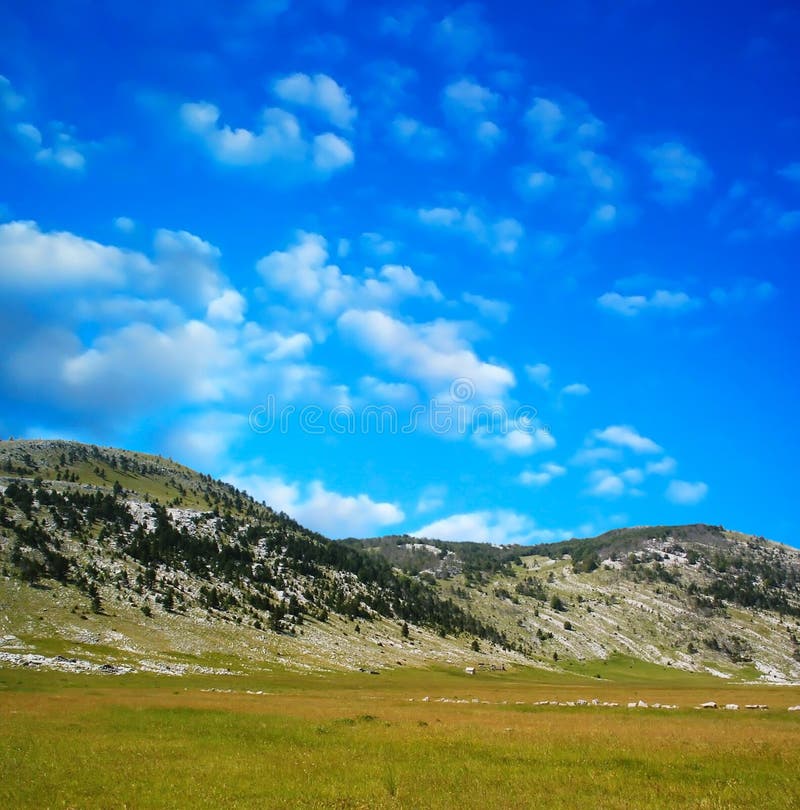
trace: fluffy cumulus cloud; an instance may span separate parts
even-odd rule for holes
[[[510,314],[511,306],[509,303],[494,299],[490,299],[479,295],[466,292],[462,294],[462,301],[472,306],[486,319],[495,321],[500,324],[506,323]]]
[[[218,402],[234,392],[236,386],[231,371],[241,367],[241,357],[222,335],[204,322],[189,321],[174,329],[163,331],[148,324],[135,323],[99,338],[88,348],[64,359],[59,373],[64,393],[69,399],[82,403],[89,403],[100,399],[106,408],[113,407],[125,410],[158,402]]]
[[[249,352],[268,361],[302,360],[312,350],[313,342],[309,335],[303,332],[285,334],[274,330],[266,330],[254,323],[247,323],[243,331],[243,340]]]
[[[220,460],[228,457],[231,445],[240,437],[247,434],[248,427],[246,417],[240,413],[213,410],[205,412],[182,417],[179,425],[168,433],[165,443],[170,455],[189,465],[209,468],[216,465]]]
[[[538,542],[554,542],[567,539],[574,535],[570,530],[540,528],[529,516],[507,509],[489,509],[455,514],[432,522],[411,533],[418,538],[438,539],[452,541],[488,542],[496,545],[533,543]]]
[[[593,439],[606,444],[631,450],[638,454],[652,454],[662,452],[662,448],[650,438],[643,436],[633,427],[624,425],[614,425],[593,432]]]
[[[552,371],[549,365],[542,363],[538,363],[525,366],[525,372],[529,380],[530,380],[538,386],[546,390],[550,388],[552,381]]]
[[[525,486],[541,487],[550,483],[556,478],[566,475],[567,471],[566,467],[550,462],[541,465],[538,470],[525,470],[520,473],[517,479],[519,483]]]
[[[349,308],[392,307],[404,298],[423,298],[440,301],[443,297],[436,284],[420,277],[410,267],[399,265],[385,265],[372,277],[360,278],[347,274],[330,262],[327,241],[321,235],[300,232],[295,243],[285,250],[272,252],[257,262],[257,270],[269,289],[279,292],[291,301],[314,310],[327,317],[334,317]]]
[[[10,80],[5,76],[0,73],[0,109],[9,112],[15,112],[23,107],[25,103],[25,97],[15,90]]]
[[[140,254],[109,246],[63,231],[43,232],[34,221],[16,221],[0,225],[0,285],[8,291],[38,293],[95,285],[108,288],[122,287],[131,275],[144,276],[153,271],[151,263]]]
[[[247,304],[246,299],[236,290],[232,289],[228,289],[209,302],[207,310],[207,318],[211,321],[225,322],[235,324],[244,322],[244,314]]]
[[[525,121],[533,141],[538,147],[549,150],[564,150],[573,152],[604,139],[604,125],[597,117],[593,115],[584,101],[574,96],[570,96],[556,100],[542,96],[536,96],[525,114]]]
[[[7,77],[0,75],[0,127],[4,128],[21,149],[28,153],[39,164],[73,172],[81,172],[85,167],[87,154],[93,145],[79,139],[74,128],[60,121],[51,121],[37,125],[28,120],[21,119],[20,115],[27,105],[27,101],[24,96],[15,90],[11,82]]]
[[[357,111],[345,89],[330,77],[324,74],[309,75],[302,73],[296,73],[274,81],[273,90],[278,97],[285,102],[314,110],[322,116],[324,120],[336,127],[347,130],[351,129],[357,116]]]
[[[524,229],[520,222],[512,218],[504,218],[493,220],[488,219],[474,207],[463,209],[456,207],[419,208],[416,215],[421,223],[432,228],[459,233],[488,248],[496,254],[509,255],[515,254],[524,235]]]
[[[649,165],[652,180],[656,186],[655,197],[664,204],[680,204],[688,201],[700,190],[710,184],[712,177],[711,170],[703,157],[693,152],[685,145],[677,141],[669,141],[642,149],[642,156]]]
[[[614,473],[609,469],[595,469],[589,475],[589,483],[588,494],[596,497],[609,498],[615,498],[623,495],[626,491],[626,482],[622,476]]]
[[[135,230],[136,224],[132,218],[125,216],[119,216],[113,219],[113,224],[116,229],[122,233],[129,234]]]
[[[204,102],[185,102],[178,111],[186,134],[202,145],[219,163],[231,166],[275,166],[284,164],[291,169],[291,176],[295,178],[306,176],[324,176],[351,165],[354,160],[353,150],[346,140],[331,132],[322,133],[309,138],[304,132],[298,119],[288,111],[278,108],[268,108],[262,111],[258,125],[253,129],[241,127],[235,128],[221,122],[221,112],[215,104]],[[302,167],[307,172],[299,172]]]
[[[443,485],[431,485],[424,488],[418,499],[416,507],[416,513],[423,514],[435,511],[444,506],[447,493],[447,487]]]
[[[664,458],[657,461],[648,462],[645,467],[646,474],[664,475],[668,475],[674,472],[677,466],[677,462],[673,457],[665,456]]]
[[[467,78],[463,78],[447,85],[442,92],[442,105],[446,116],[463,131],[470,133],[478,142],[487,147],[495,146],[502,138],[502,131],[491,118],[499,103],[499,96],[487,87]]]
[[[463,334],[462,326],[455,322],[440,320],[422,324],[403,321],[379,310],[347,310],[338,320],[339,331],[348,340],[389,370],[420,383],[431,393],[435,394],[449,391],[454,380],[467,379],[476,400],[503,398],[516,382],[513,373],[503,366],[481,360]]]
[[[523,543],[529,540],[535,527],[533,522],[529,517],[510,510],[498,509],[477,511],[452,515],[425,525],[412,533],[412,536],[451,541],[486,542],[496,544]]]
[[[561,390],[561,394],[565,396],[582,397],[587,396],[590,392],[590,387],[583,383],[573,383],[563,387]]]
[[[167,290],[173,299],[189,306],[203,308],[223,294],[224,279],[219,269],[221,251],[214,245],[189,232],[160,229],[156,232],[154,243],[155,263],[157,270],[155,281],[163,289]],[[217,308],[221,312],[226,309],[229,313],[236,294],[232,290],[226,301],[218,303]],[[239,301],[239,307],[243,309],[243,303]]]
[[[704,482],[690,482],[676,479],[670,482],[665,493],[667,499],[676,504],[683,505],[694,505],[704,500],[708,493],[708,485]]]
[[[539,452],[553,449],[556,445],[556,441],[552,434],[548,431],[536,426],[521,426],[515,423],[513,419],[500,426],[503,429],[489,429],[478,424],[472,437],[475,444],[485,449],[490,450],[501,455],[527,456]]]
[[[279,477],[268,477],[252,474],[234,474],[225,477],[232,483],[278,511],[284,511],[302,524],[331,538],[342,538],[352,536],[365,536],[383,531],[385,527],[397,524],[405,518],[403,510],[394,503],[374,501],[368,494],[347,495],[330,490],[319,480],[312,481],[305,486],[296,482],[288,482]]]
[[[757,304],[768,301],[776,294],[776,288],[770,281],[745,278],[740,278],[727,287],[720,286],[713,288],[710,294],[711,301],[722,307],[729,307],[743,305]]]
[[[397,115],[390,124],[390,135],[395,144],[403,150],[408,156],[418,159],[432,161],[442,160],[449,154],[449,148],[445,136],[438,128],[428,125],[412,117],[405,115]]]
[[[681,291],[658,290],[648,296],[642,295],[624,295],[617,292],[606,292],[597,299],[598,305],[604,309],[628,317],[636,316],[645,312],[659,312],[676,313],[689,311],[700,306],[702,302]]]
[[[483,20],[483,7],[476,3],[466,3],[457,7],[436,23],[434,27],[432,40],[436,54],[441,56],[452,65],[461,66],[468,64],[482,51],[489,46],[492,38],[491,27]]]

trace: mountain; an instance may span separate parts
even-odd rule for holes
[[[332,542],[229,485],[161,457],[64,441],[0,441],[0,663],[115,672],[150,670],[177,673],[289,668],[313,671],[350,668],[376,673],[388,667],[441,664],[534,665],[559,668],[621,656],[687,670],[705,670],[721,676],[777,682],[800,680],[800,551],[714,526],[643,527],[613,531],[598,537],[537,546],[496,546],[400,536]]]

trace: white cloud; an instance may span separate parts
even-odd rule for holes
[[[380,28],[382,34],[394,36],[404,39],[408,38],[417,27],[428,15],[428,10],[422,5],[398,6],[393,9],[391,14],[386,14],[382,17]]]
[[[601,140],[604,134],[604,127],[602,122],[592,114],[584,101],[574,96],[564,97],[558,101],[538,95],[525,114],[525,121],[535,143],[540,147],[547,150],[574,152],[588,144]]]
[[[399,265],[384,265],[375,277],[361,279],[342,272],[338,266],[328,263],[329,256],[326,239],[317,234],[300,232],[294,245],[283,251],[274,251],[260,260],[255,266],[269,288],[280,292],[294,302],[308,306],[328,317],[334,317],[348,308],[390,307],[406,298],[427,298],[439,302],[443,297],[436,284],[420,277],[410,267]]]
[[[763,302],[773,297],[776,292],[776,288],[771,282],[752,279],[740,279],[727,288],[719,287],[714,288],[710,294],[711,301],[721,306],[728,306],[740,304]]]
[[[459,118],[465,114],[483,116],[495,109],[499,100],[498,94],[470,79],[463,78],[446,86],[443,91],[443,106],[447,114],[455,118]]]
[[[687,202],[700,189],[709,185],[712,178],[712,173],[705,160],[699,155],[692,152],[683,144],[674,140],[641,150],[643,157],[650,164],[651,177],[658,187],[655,195],[662,203],[673,204]]]
[[[315,480],[305,486],[276,477],[231,474],[225,477],[234,485],[245,490],[258,500],[263,500],[275,510],[284,511],[304,526],[333,538],[370,535],[402,521],[406,515],[396,504],[386,502],[376,502],[366,494],[346,495],[327,489],[321,481]]]
[[[678,312],[691,310],[700,306],[700,301],[681,291],[674,292],[663,290],[657,290],[648,297],[644,295],[623,295],[617,292],[606,292],[597,299],[598,304],[603,308],[628,317],[636,316],[645,311]]]
[[[418,208],[417,215],[420,222],[428,226],[456,232],[467,236],[476,242],[485,246],[496,254],[514,255],[524,234],[524,228],[516,219],[510,218],[499,219],[492,222],[485,219],[476,208],[472,207],[462,210],[455,207]]]
[[[93,144],[79,141],[74,128],[59,121],[50,121],[43,125],[38,126],[29,121],[15,121],[16,115],[26,104],[25,98],[15,91],[10,81],[4,76],[0,75],[0,112],[5,111],[8,118],[6,126],[9,131],[37,163],[75,172],[81,172],[86,164],[86,154]]]
[[[463,78],[446,86],[442,94],[442,105],[446,116],[462,130],[468,131],[482,144],[490,147],[496,144],[502,137],[501,129],[489,117],[498,105],[499,96],[488,88],[470,79]]]
[[[581,149],[573,158],[573,169],[583,174],[589,185],[599,192],[608,194],[619,190],[623,182],[621,172],[612,162],[610,158],[590,149]],[[598,219],[608,221],[613,213],[601,206],[596,211]]]
[[[645,472],[639,468],[628,468],[619,473],[619,475],[627,484],[636,485],[641,484],[645,478]]]
[[[297,73],[277,80],[273,84],[274,93],[284,101],[313,109],[321,113],[328,122],[341,129],[350,130],[357,115],[357,111],[345,89],[330,77],[324,74],[315,74],[313,77],[303,73]]]
[[[662,452],[662,448],[651,439],[643,436],[632,426],[616,425],[594,431],[593,436],[596,440],[615,446],[631,450],[639,454],[649,454]]]
[[[173,231],[165,229],[158,229],[155,236],[154,245],[158,284],[170,292],[173,298],[192,307],[204,308],[223,293],[225,281],[218,267],[221,251],[215,246],[195,235],[186,231]],[[228,299],[227,304],[232,305],[232,301]]]
[[[85,152],[88,146],[77,140],[71,132],[61,130],[57,128],[52,137],[50,146],[44,146],[36,151],[34,156],[36,161],[48,165],[54,165],[61,168],[73,171],[80,171],[84,169],[86,162]]]
[[[544,198],[552,192],[556,186],[556,179],[554,175],[539,168],[522,168],[517,173],[517,180],[516,184],[517,188],[523,197],[537,199]]]
[[[491,38],[491,29],[484,20],[482,7],[474,3],[465,3],[455,9],[437,23],[434,29],[433,42],[436,55],[441,55],[453,65],[463,65],[468,63],[489,46]]]
[[[677,463],[675,459],[667,456],[658,461],[648,462],[645,467],[646,474],[667,475],[673,473],[677,466]]]
[[[622,451],[615,447],[584,447],[577,452],[570,461],[571,464],[582,466],[591,466],[600,461],[618,461],[622,456]]]
[[[589,227],[599,230],[612,228],[617,223],[619,214],[616,206],[609,203],[604,203],[597,206],[590,215],[587,223]]]
[[[0,107],[8,112],[15,112],[24,106],[25,102],[25,97],[15,91],[11,82],[8,78],[0,74]]]
[[[417,275],[410,267],[401,265],[386,265],[381,268],[378,281],[368,280],[364,286],[369,290],[376,300],[391,298],[396,294],[411,298],[429,298],[435,301],[443,301],[443,295],[436,284]]]
[[[114,218],[113,223],[115,228],[121,232],[126,234],[131,233],[135,230],[136,224],[134,220],[126,216],[121,216]]]
[[[704,500],[708,492],[708,485],[703,482],[690,482],[679,480],[672,480],[668,486],[665,495],[667,499],[674,503],[682,505],[694,505]]]
[[[554,478],[563,476],[567,473],[567,469],[560,465],[553,463],[546,463],[541,465],[538,471],[525,470],[521,472],[517,479],[520,484],[527,486],[541,487],[550,483]]]
[[[247,323],[243,331],[243,341],[248,351],[268,361],[302,360],[311,351],[313,344],[311,338],[306,333],[300,332],[289,334],[266,330],[253,323]]]
[[[397,250],[397,245],[392,241],[383,237],[380,233],[374,232],[365,232],[361,234],[361,243],[364,249],[373,256],[384,257],[390,256]]]
[[[349,143],[342,138],[332,133],[324,133],[314,137],[312,149],[314,167],[324,173],[332,172],[350,165],[355,161],[354,153]]]
[[[166,444],[170,455],[191,466],[208,467],[219,464],[220,460],[226,458],[233,442],[237,436],[246,435],[247,427],[247,419],[243,414],[218,411],[207,412],[183,417],[176,428],[169,433],[166,439]]]
[[[589,394],[590,390],[589,386],[583,383],[574,383],[564,386],[561,390],[561,394],[568,396],[577,396],[581,397]]]
[[[89,145],[81,142],[77,139],[72,129],[65,127],[61,122],[49,122],[48,129],[50,130],[49,145],[45,145],[45,137],[40,128],[29,122],[19,122],[12,127],[13,131],[17,138],[37,162],[59,168],[75,171],[80,171],[85,167],[86,161],[85,152],[89,150]]]
[[[509,303],[494,299],[490,299],[480,295],[466,292],[462,294],[462,300],[469,305],[474,306],[483,317],[493,320],[501,324],[506,323],[508,319],[511,307]]]
[[[437,128],[424,124],[416,119],[405,115],[399,115],[393,119],[390,128],[391,135],[394,141],[411,157],[424,160],[440,160],[446,157],[448,152],[447,142],[442,132]]]
[[[546,390],[550,389],[551,383],[551,370],[550,366],[544,363],[539,363],[534,365],[525,365],[525,371],[528,378],[538,386]]]
[[[588,494],[596,497],[611,498],[615,498],[624,494],[626,490],[626,481],[620,476],[607,469],[598,469],[591,472],[589,476],[589,485]]]
[[[440,509],[446,503],[447,487],[443,485],[430,485],[425,488],[420,495],[416,507],[417,514],[423,514]]]
[[[236,372],[242,370],[242,358],[223,336],[208,325],[198,321],[189,321],[165,332],[145,323],[133,323],[117,331],[100,336],[91,347],[65,358],[56,376],[69,400],[85,405],[102,402],[104,409],[118,408],[123,411],[142,406],[156,407],[159,403],[185,401],[203,403],[220,401],[237,390]]]
[[[68,232],[42,232],[37,224],[31,221],[16,221],[0,225],[0,286],[8,290],[39,292],[76,288],[88,285],[100,285],[108,288],[121,287],[129,276],[145,276],[153,270],[150,262],[142,255],[82,238]]]
[[[372,376],[365,376],[359,379],[359,394],[370,404],[378,405],[389,404],[399,406],[408,406],[414,403],[418,398],[418,393],[415,387],[406,383],[386,382]]]
[[[539,428],[533,429],[522,429],[512,423],[502,429],[493,431],[480,426],[475,431],[473,435],[473,441],[480,447],[503,454],[526,456],[539,452],[553,449],[556,445],[556,441],[550,432]]]
[[[475,130],[475,137],[478,142],[488,149],[492,149],[505,138],[504,134],[502,129],[494,122],[489,120],[485,120],[480,122]]]
[[[209,303],[207,310],[207,318],[212,321],[223,322],[234,324],[238,324],[244,322],[244,312],[247,306],[246,299],[237,291],[233,289],[227,289]]]
[[[379,311],[347,310],[338,320],[338,327],[341,334],[388,369],[421,383],[432,393],[447,391],[451,383],[458,378],[465,378],[471,381],[479,400],[501,398],[515,383],[514,374],[507,368],[480,360],[462,334],[462,327],[458,323],[442,320],[425,323],[406,323]]]
[[[312,141],[307,140],[296,117],[281,108],[269,108],[262,111],[258,129],[234,128],[220,122],[221,114],[219,108],[208,102],[183,103],[180,109],[180,117],[186,132],[202,143],[218,162],[231,166],[262,166],[274,163],[286,163],[296,167],[303,166],[324,175],[350,165],[355,160],[349,143],[331,132],[316,135]],[[297,179],[302,175],[295,169],[291,175]]]
[[[163,408],[178,405],[206,405],[239,398],[253,382],[246,373],[245,359],[237,349],[233,335],[217,331],[207,324],[193,320],[163,328],[140,322],[130,323],[121,328],[102,332],[87,345],[83,345],[77,335],[68,330],[43,327],[26,336],[6,355],[4,375],[14,381],[15,395],[21,397],[40,396],[44,390],[53,406],[86,417],[93,425],[122,424],[133,414],[157,413]]]
[[[535,537],[536,529],[534,521],[527,516],[507,509],[495,509],[456,514],[430,523],[411,533],[415,537],[453,541],[486,542],[496,544],[526,543]]]

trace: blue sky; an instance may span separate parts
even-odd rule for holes
[[[234,483],[333,537],[408,532],[451,539],[534,542],[589,535],[622,525],[709,521],[797,545],[798,257],[800,242],[800,11],[782,3],[673,3],[410,4],[260,0],[238,5],[113,3],[3,4],[0,44],[0,435],[70,438],[165,454]]]

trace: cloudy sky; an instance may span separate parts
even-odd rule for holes
[[[797,544],[798,312],[800,236],[800,12],[790,3],[734,3],[720,16],[718,2],[606,2],[363,4],[344,0],[223,2],[154,4],[61,2],[3,4],[0,43],[0,435],[68,438],[161,453],[235,483],[310,526],[334,537],[404,532],[451,539],[534,542],[594,534],[619,525],[705,521]]]

